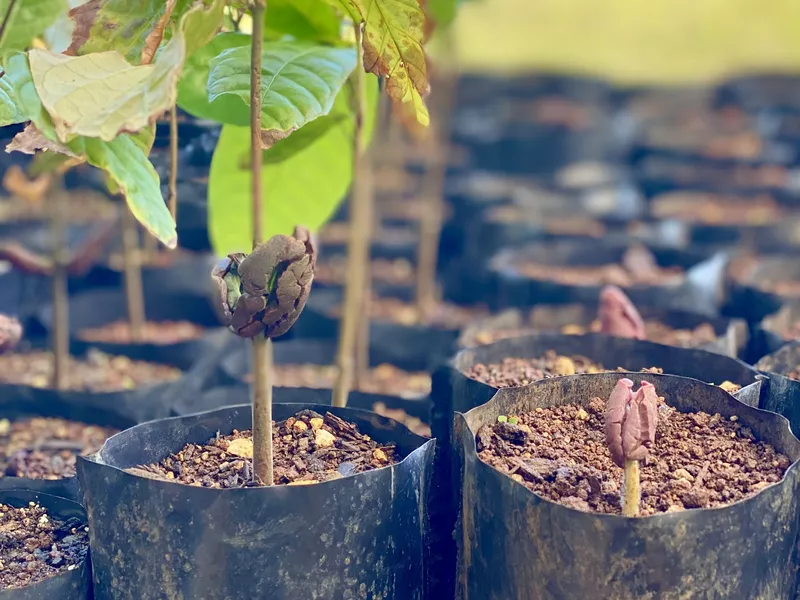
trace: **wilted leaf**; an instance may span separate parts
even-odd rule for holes
[[[16,151],[27,154],[35,154],[39,151],[45,151],[49,153],[56,153],[64,156],[68,158],[78,158],[78,156],[68,147],[58,142],[49,139],[32,123],[28,123],[24,130],[16,135],[6,147],[6,152],[11,152]]]
[[[262,144],[266,149],[277,141],[286,137],[298,128],[330,111],[337,94],[355,67],[356,52],[349,48],[335,48],[300,42],[276,42],[264,44],[262,56]],[[241,100],[240,111],[245,114],[249,109],[250,89],[250,50],[246,47],[235,47],[223,51],[211,61],[211,69],[208,84],[209,101],[213,103],[216,99],[228,95],[237,97]],[[225,118],[224,123],[231,122]]]
[[[34,38],[40,35],[58,19],[59,15],[63,14],[68,9],[67,0],[18,0],[13,14],[7,26],[7,31],[1,49],[6,50],[12,49],[21,50],[28,48]],[[5,15],[12,0],[0,0],[0,15]]]
[[[108,173],[125,197],[129,208],[138,221],[152,234],[169,248],[174,248],[177,244],[176,226],[161,193],[159,177],[142,148],[142,139],[135,140],[131,135],[121,135],[109,142],[91,138],[84,138],[84,149],[88,162]]]
[[[334,43],[341,40],[341,22],[333,7],[325,0],[268,0],[265,24],[265,37],[275,37],[283,35],[290,35],[298,40]]]
[[[250,35],[238,33],[223,33],[214,37],[212,41],[191,55],[186,62],[178,86],[178,106],[195,117],[242,126],[249,126],[249,110],[243,110],[240,98],[229,95],[218,96],[213,103],[209,102],[207,86],[210,68],[210,60],[226,49],[247,46],[250,42]]]
[[[175,7],[176,0],[166,0],[164,11],[152,30],[147,35],[142,51],[140,64],[150,64],[153,60],[160,45],[163,39],[165,30]]]
[[[352,178],[353,129],[353,114],[349,107],[350,91],[346,86],[338,95],[330,114],[317,120],[334,119],[334,123],[319,137],[294,153],[289,147],[294,143],[303,144],[302,130],[277,144],[265,153],[265,161],[262,169],[265,235],[291,234],[294,225],[301,224],[314,231],[327,221],[346,194]],[[252,246],[251,229],[251,196],[249,162],[249,131],[246,127],[225,126],[214,154],[209,179],[209,232],[215,252],[222,256],[235,251],[248,251]],[[365,120],[365,136],[371,136],[377,110],[378,89],[377,80],[370,78],[368,82],[368,111]],[[280,149],[283,144],[288,146],[280,150],[287,158],[279,162],[271,162],[270,154]]]
[[[196,2],[189,10],[184,13],[179,21],[179,26],[185,40],[187,57],[191,56],[214,39],[222,24],[225,5],[225,0],[210,0],[210,3]]]
[[[177,32],[158,54],[154,64],[132,66],[116,50],[75,57],[58,54],[43,50],[30,50],[29,61],[34,83],[42,103],[52,118],[59,141],[65,142],[78,135],[110,141],[121,132],[135,132],[149,125],[175,102],[177,82],[185,59],[187,46],[183,33],[189,30],[195,43],[205,42],[208,36],[207,22],[216,14],[221,18],[222,0],[217,0],[207,9],[201,4],[184,13]]]
[[[425,16],[417,0],[338,0],[345,5],[350,5],[349,11],[355,9],[364,21],[364,32],[363,41],[365,70],[386,79],[386,91],[393,100],[409,105],[421,126],[429,125],[429,115],[423,99],[429,91],[429,87],[423,43],[425,35]]]
[[[74,21],[70,18],[69,12],[65,11],[60,13],[54,23],[43,32],[42,37],[48,49],[54,52],[62,53],[70,46],[74,29]],[[90,0],[67,0],[68,7],[70,10],[81,6]]]

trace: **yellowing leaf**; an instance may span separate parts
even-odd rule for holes
[[[418,122],[425,127],[429,124],[429,114],[423,98],[429,91],[429,86],[423,42],[425,38],[425,16],[417,0],[340,0],[348,9],[357,11],[364,23],[363,45],[365,70],[386,79],[386,92],[394,101],[409,105]]]
[[[351,48],[336,48],[301,42],[271,42],[264,44],[261,62],[262,74],[262,145],[267,148],[309,122],[329,112],[339,91],[356,65],[356,52]],[[248,111],[250,96],[250,48],[241,46],[227,49],[211,60],[208,84],[208,101],[213,104],[217,99],[227,95],[239,97],[242,101],[240,108],[242,113]],[[226,116],[222,114],[223,122],[227,122]]]
[[[136,132],[153,123],[156,118],[174,104],[177,94],[176,86],[186,57],[187,43],[183,33],[191,30],[192,45],[205,43],[213,35],[215,19],[222,20],[222,0],[215,0],[211,6],[197,5],[182,16],[177,32],[158,54],[154,64],[132,65],[117,51],[100,52],[76,57],[36,49],[29,52],[30,68],[35,86],[42,103],[52,119],[59,141],[66,142],[76,136],[88,136],[111,142],[120,132]],[[153,46],[146,44],[143,58],[147,59]],[[157,26],[153,31],[159,33]]]
[[[339,93],[329,114],[316,120],[321,127],[324,121],[330,121],[319,136],[309,143],[302,134],[305,128],[283,140],[264,153],[262,172],[265,235],[290,234],[296,224],[303,225],[314,231],[327,221],[346,194],[352,178],[354,117],[350,107],[350,90],[346,86]],[[247,251],[252,245],[251,179],[249,168],[249,128],[225,125],[213,157],[209,180],[209,233],[215,253],[222,256],[234,251]],[[368,78],[368,111],[365,120],[365,136],[371,136],[377,110],[378,87],[376,78]],[[281,160],[273,160],[273,153],[280,154]]]

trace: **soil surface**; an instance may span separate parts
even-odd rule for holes
[[[273,423],[274,476],[276,485],[300,485],[326,481],[395,464],[401,460],[393,444],[383,445],[360,433],[356,426],[330,413],[323,415],[306,410],[280,423]],[[235,431],[230,435],[212,438],[205,444],[190,444],[158,463],[128,470],[138,475],[170,480],[191,485],[216,488],[235,488],[253,485],[252,474],[252,431]]]
[[[646,340],[676,347],[694,348],[717,341],[717,336],[716,332],[711,324],[705,323],[699,325],[693,329],[676,329],[655,320],[645,321]],[[479,344],[484,345],[503,339],[518,337],[539,332],[540,329],[530,327],[528,328],[506,328],[494,330],[486,330],[478,333],[475,339]],[[571,335],[579,335],[589,332],[600,332],[600,321],[595,321],[588,327],[577,325],[566,325],[559,329],[561,333]]]
[[[181,376],[181,371],[170,366],[133,360],[122,356],[110,356],[93,349],[88,352],[85,359],[70,357],[68,368],[68,389],[73,391],[110,392],[134,389],[140,385],[170,381],[177,379]],[[0,382],[7,384],[24,385],[40,388],[49,388],[51,384],[52,352],[38,352],[0,354]]]
[[[696,222],[712,225],[763,225],[777,222],[787,213],[771,195],[763,194],[752,197],[730,197],[698,192],[683,192],[665,194],[653,199],[653,215],[663,219],[675,219],[688,222]]]
[[[371,262],[371,279],[375,282],[400,286],[413,286],[415,282],[415,268],[408,260],[402,258],[394,259],[375,258]],[[314,281],[330,285],[340,285],[345,283],[347,270],[347,257],[338,255],[317,263],[314,273]]]
[[[145,343],[159,345],[169,345],[200,338],[205,332],[204,328],[194,323],[187,321],[160,321],[158,322],[146,322],[142,329],[142,339],[139,343]],[[121,320],[98,327],[83,329],[78,333],[78,337],[83,340],[96,343],[101,342],[123,344],[133,344],[130,325],[128,321]]]
[[[32,501],[27,507],[17,508],[0,504],[0,590],[18,588],[33,584],[58,574],[78,568],[86,556],[89,548],[88,529],[85,524],[76,519],[71,519],[66,522],[51,518],[45,509]]]
[[[0,464],[6,476],[23,477],[35,479],[57,479],[75,476],[76,455],[89,455],[99,450],[107,438],[117,433],[117,429],[87,424],[58,418],[44,417],[34,417],[12,422],[6,419],[0,420]]]
[[[389,364],[382,364],[369,370],[363,380],[356,385],[356,389],[363,392],[397,396],[407,398],[418,398],[430,394],[431,380],[429,373],[423,372],[408,372]],[[274,365],[274,385],[278,387],[303,387],[320,389],[331,388],[335,381],[337,371],[334,365],[297,364]],[[247,382],[252,382],[252,377],[249,373],[243,378]]]
[[[551,377],[578,374],[608,372],[612,370],[592,361],[588,358],[583,356],[565,356],[557,354],[554,350],[549,350],[543,356],[532,358],[506,358],[500,363],[492,363],[488,364],[478,363],[464,371],[465,376],[496,388],[515,387],[525,386],[537,380]],[[731,394],[738,391],[742,386],[727,381],[717,384]],[[648,367],[639,372],[661,374],[664,370],[658,367]],[[625,372],[630,370],[623,367],[617,367],[614,371]]]
[[[392,322],[397,324],[409,326],[420,324],[442,329],[459,329],[468,325],[476,319],[489,315],[489,309],[485,306],[465,306],[444,302],[437,302],[419,322],[418,316],[418,309],[414,303],[403,301],[397,298],[385,297],[374,297],[370,300],[369,307],[370,318],[375,320]],[[331,311],[331,316],[339,317],[341,313],[341,306],[336,306]]]
[[[739,422],[737,417],[726,418],[701,412],[681,413],[660,400],[658,424],[655,441],[647,463],[641,465],[642,515],[689,509],[724,506],[752,495],[769,485],[780,481],[791,463],[789,458],[777,452],[772,446],[756,440],[751,430]],[[619,514],[622,470],[612,462],[605,440],[604,425],[605,399],[593,398],[590,402],[542,409],[518,416],[518,424],[499,423],[481,428],[477,435],[479,455],[482,460],[507,474],[540,496],[579,510]]]
[[[417,417],[409,414],[405,411],[401,409],[393,409],[388,407],[382,402],[373,403],[372,411],[385,417],[393,419],[405,425],[412,432],[425,437],[431,437],[431,430],[430,426]]]
[[[620,263],[587,266],[555,265],[522,260],[514,263],[515,270],[521,275],[528,278],[556,282],[564,285],[585,286],[615,285],[625,288],[636,285],[659,286],[678,285],[684,281],[684,270],[679,266],[660,267],[648,249],[636,247],[628,250]]]

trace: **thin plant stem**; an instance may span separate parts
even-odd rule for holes
[[[169,188],[169,195],[168,206],[173,219],[177,221],[177,188],[178,166],[178,135],[177,106],[173,104],[170,111],[170,165]]]
[[[253,469],[256,482],[263,485],[270,486],[274,484],[272,431],[272,350],[271,341],[262,334],[253,339],[252,361],[254,378],[253,389]],[[252,6],[251,65],[250,96],[251,158],[252,196],[252,225],[253,249],[264,241],[262,205],[262,184],[261,169],[262,165],[261,122],[262,97],[261,90],[261,63],[263,30],[266,5],[265,0],[254,0]]]
[[[333,392],[333,406],[342,407],[346,406],[354,375],[354,359],[360,321],[368,318],[364,313],[369,253],[369,232],[371,220],[372,179],[362,133],[366,100],[366,74],[363,70],[363,31],[361,22],[354,25],[358,57],[353,75],[353,87],[356,98],[353,151],[354,178],[351,193],[348,250],[348,264],[344,298],[344,308],[341,321],[336,360],[337,374]]]
[[[439,101],[436,105],[436,121],[427,141],[429,147],[428,158],[431,162],[426,174],[423,189],[423,201],[425,205],[420,222],[420,239],[417,256],[416,289],[417,313],[419,321],[424,321],[438,300],[438,292],[436,276],[439,244],[443,218],[444,197],[449,149],[450,129],[449,125],[451,108],[453,103],[456,75],[453,68],[443,74]],[[444,33],[449,49],[453,47],[452,34],[448,28]]]
[[[135,343],[140,343],[143,338],[143,332],[145,316],[141,264],[141,254],[139,248],[139,238],[136,220],[132,213],[127,206],[123,206],[122,225],[124,283],[131,339]]]
[[[624,464],[623,481],[622,515],[626,517],[634,517],[638,515],[640,510],[641,494],[639,461],[626,459]]]
[[[67,268],[69,259],[66,238],[66,198],[62,197],[61,186],[57,183],[51,189],[51,224],[53,248],[53,266],[52,289],[54,312],[52,338],[53,359],[52,374],[52,384],[55,389],[64,390],[68,388],[69,334],[68,278]]]

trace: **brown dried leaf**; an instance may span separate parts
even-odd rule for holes
[[[53,152],[65,155],[71,158],[78,159],[80,158],[65,145],[53,141],[44,136],[32,123],[29,123],[22,132],[18,133],[6,147],[6,152],[11,152],[16,151],[32,155],[37,153],[40,150]]]
[[[23,200],[28,203],[37,205],[41,203],[50,186],[51,180],[50,174],[45,174],[33,179],[29,178],[23,171],[19,165],[11,165],[6,171],[3,178],[3,187],[11,194]]]
[[[165,29],[167,25],[175,7],[176,0],[167,0],[164,13],[158,21],[155,26],[146,37],[141,57],[141,64],[150,64],[153,60],[157,50],[163,39]]]
[[[88,0],[90,1],[69,11],[69,17],[74,21],[74,27],[72,41],[70,45],[64,53],[71,56],[76,56],[79,50],[88,40],[90,36],[92,28],[97,18],[98,13],[102,5],[102,0]]]

